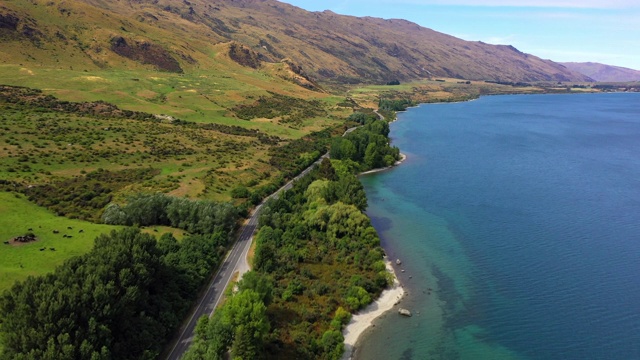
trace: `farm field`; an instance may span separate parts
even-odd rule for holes
[[[0,248],[0,292],[11,287],[16,280],[23,280],[29,276],[45,274],[51,271],[69,257],[80,255],[90,250],[93,245],[93,241],[99,234],[106,233],[122,227],[98,224],[57,216],[51,212],[28,201],[23,195],[5,192],[0,192],[0,238],[3,242],[28,233],[31,227],[33,234],[37,237],[37,241],[21,244],[3,244]]]

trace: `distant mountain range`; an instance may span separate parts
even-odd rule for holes
[[[561,64],[572,70],[583,74],[599,82],[623,82],[640,81],[640,71],[622,67],[608,65],[599,63],[587,62],[582,63],[576,62],[566,62]]]
[[[202,71],[215,64],[219,67],[216,56],[221,51],[229,51],[231,58],[248,67],[260,67],[262,63],[285,61],[289,69],[308,87],[316,80],[328,83],[383,83],[396,80],[405,81],[428,77],[447,77],[505,82],[562,81],[592,81],[590,77],[557,63],[520,52],[515,47],[466,41],[422,27],[408,21],[338,15],[330,11],[311,12],[274,0],[66,0],[61,2],[44,0],[13,0],[0,4],[0,64],[29,64],[44,67],[94,69],[101,68],[124,69],[149,68],[172,72]]]

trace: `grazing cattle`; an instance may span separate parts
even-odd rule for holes
[[[57,250],[53,247],[50,247],[51,252],[52,251],[53,251]]]
[[[4,244],[10,244],[10,242],[8,241],[4,241]]]
[[[57,230],[53,230],[53,234],[57,234],[60,232]]]
[[[41,248],[38,250],[43,251],[45,250],[45,248]]]
[[[29,228],[28,231],[33,231],[33,229],[31,228]]]
[[[83,233],[84,231],[85,230],[81,229],[80,228],[79,233]]]
[[[71,235],[67,235],[67,238],[72,238],[72,236]]]
[[[69,235],[65,234],[64,233],[63,238],[67,238],[68,236]]]
[[[70,226],[68,226],[67,229],[69,229],[69,230],[73,228]]]

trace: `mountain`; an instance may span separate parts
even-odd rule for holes
[[[578,72],[600,82],[623,82],[640,81],[640,71],[632,69],[598,63],[588,62],[581,63],[579,62],[565,62],[567,63],[560,63],[573,71]]]
[[[511,81],[591,81],[589,77],[575,72],[559,64],[523,53],[510,46],[470,42],[428,29],[405,20],[344,16],[329,11],[311,12],[274,0],[70,0],[60,1],[38,0],[14,0],[0,4],[0,64],[29,64],[41,67],[95,69],[129,69],[141,68],[180,73],[219,66],[219,52],[228,52],[234,60],[247,67],[257,68],[266,63],[280,63],[284,58],[287,76],[306,87],[315,87],[314,80],[337,83],[377,83],[395,80],[405,81],[428,77],[449,77],[473,80]]]

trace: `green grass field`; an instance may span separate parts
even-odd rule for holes
[[[15,281],[22,280],[31,275],[41,275],[51,271],[70,257],[82,254],[90,250],[93,245],[93,240],[100,234],[105,233],[121,227],[89,223],[85,221],[75,220],[57,216],[49,211],[30,202],[21,195],[17,195],[13,193],[0,192],[0,238],[3,242],[25,234],[30,227],[38,240],[34,242],[21,245],[12,245],[2,244],[0,248],[0,292],[11,287]],[[72,236],[71,238],[63,238],[64,234]],[[54,235],[54,229],[60,232]],[[41,247],[46,250],[40,252]]]
[[[40,89],[63,100],[80,102],[102,100],[116,105],[124,109],[147,112],[154,114],[165,114],[185,120],[203,123],[217,123],[255,129],[284,138],[299,138],[312,131],[320,130],[326,125],[327,119],[311,119],[296,127],[270,119],[242,120],[235,117],[229,109],[240,103],[250,103],[261,96],[269,96],[268,91],[276,90],[286,95],[307,99],[319,99],[331,104],[336,102],[340,97],[306,90],[271,74],[267,69],[263,72],[249,71],[242,69],[230,76],[216,69],[186,74],[177,74],[145,70],[128,71],[124,70],[99,70],[88,72],[62,69],[0,65],[0,74],[1,84],[23,86]]]

